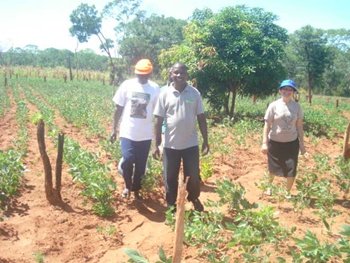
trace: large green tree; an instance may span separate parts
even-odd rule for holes
[[[223,106],[226,114],[233,117],[237,93],[248,94],[269,94],[275,88],[283,73],[280,59],[284,52],[284,45],[287,40],[286,30],[274,24],[276,16],[259,8],[250,8],[242,6],[224,8],[216,14],[207,9],[202,11],[196,10],[192,17],[191,23],[186,27],[184,32],[185,40],[183,44],[174,47],[162,53],[160,58],[163,68],[169,67],[170,62],[176,60],[182,61],[189,66],[191,75],[195,77],[199,88],[215,109],[219,109]]]
[[[291,44],[295,53],[297,61],[296,68],[302,69],[308,88],[308,98],[310,105],[312,102],[312,91],[315,85],[321,85],[322,83],[323,74],[328,66],[332,64],[332,52],[330,47],[328,44],[328,39],[326,35],[323,30],[316,29],[308,25],[295,32],[291,37]]]
[[[324,76],[324,88],[323,93],[328,95],[345,96],[350,97],[350,30],[342,29],[333,29],[325,31],[328,39],[328,44],[330,45],[331,51],[333,54],[333,61],[331,65],[326,69]]]
[[[133,64],[141,58],[146,57],[152,60],[154,64],[155,73],[157,74],[159,69],[158,62],[158,56],[161,50],[170,48],[172,45],[179,44],[183,41],[183,36],[182,32],[184,27],[187,23],[185,20],[177,19],[170,17],[159,16],[154,14],[147,18],[144,14],[139,14],[134,20],[127,24],[125,26],[124,36],[119,43],[120,47],[119,51],[121,56],[126,60],[128,64]]]

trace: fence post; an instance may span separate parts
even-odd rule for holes
[[[350,131],[350,123],[349,123],[345,132],[344,137],[343,154],[344,159],[349,159],[350,157],[349,141],[350,133],[349,135]]]
[[[172,263],[181,263],[183,245],[184,227],[185,204],[186,194],[186,188],[188,181],[189,177],[186,177],[186,181],[184,183],[182,179],[181,179],[178,188],[177,206],[175,229],[175,238]],[[180,178],[183,178],[182,175]]]

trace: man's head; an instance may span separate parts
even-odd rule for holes
[[[187,83],[188,77],[187,66],[181,63],[176,63],[172,66],[171,71],[171,76],[170,76],[175,85],[176,86],[180,85],[178,86],[186,85]]]
[[[153,70],[153,67],[151,61],[148,59],[142,59],[138,61],[135,66],[135,71],[134,71],[138,79],[141,84],[145,84],[148,80]]]

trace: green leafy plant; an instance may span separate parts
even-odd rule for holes
[[[116,234],[117,230],[115,226],[114,225],[110,225],[110,226],[103,227],[99,226],[96,228],[98,233],[100,233],[106,236],[112,236]]]
[[[133,263],[149,263],[149,260],[141,254],[136,250],[128,248],[127,247],[124,251],[129,257],[130,258],[128,261],[128,262]],[[159,250],[158,254],[159,256],[159,260],[154,263],[171,263],[172,261],[172,257],[167,257],[162,247],[160,247]]]
[[[295,252],[292,252],[293,262],[303,262],[303,259],[307,259],[309,263],[328,262],[332,259],[340,259],[341,255],[340,251],[335,244],[331,244],[327,243],[323,244],[318,240],[315,234],[307,230],[307,231],[303,239],[295,239],[296,245],[299,249],[299,253]]]
[[[0,207],[3,207],[6,201],[7,200],[12,197],[17,193],[21,183],[21,178],[23,174],[24,170],[24,165],[22,164],[21,157],[20,153],[19,153],[14,150],[10,150],[6,151],[0,151]]]
[[[244,196],[245,194],[245,190],[242,185],[233,183],[232,181],[225,179],[221,181],[217,181],[217,187],[216,191],[218,194],[220,198],[220,204],[228,204],[229,206],[230,211],[237,211],[239,212],[246,209],[250,209],[256,207],[256,205],[255,204],[251,204]]]
[[[213,159],[211,155],[206,155],[208,156],[203,157],[200,162],[200,175],[202,180],[205,181],[210,178],[213,174]]]
[[[44,263],[44,254],[41,252],[37,252],[33,253],[33,254],[35,262],[40,263]]]
[[[339,157],[336,161],[336,165],[337,165],[334,171],[335,176],[337,180],[337,183],[340,188],[341,191],[343,191],[345,197],[347,197],[349,193],[350,185],[350,161],[345,160],[343,157]]]

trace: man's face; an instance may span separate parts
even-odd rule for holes
[[[172,79],[175,84],[185,84],[188,79],[188,74],[186,68],[179,66],[180,67],[175,67],[172,69],[171,76]]]
[[[137,76],[139,83],[143,84],[147,83],[148,80],[150,76],[150,74],[145,75],[141,75],[137,74],[136,76]]]

